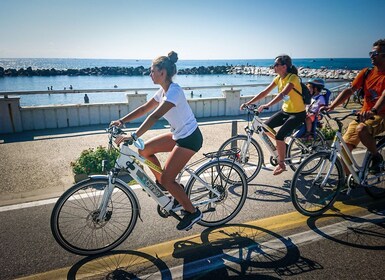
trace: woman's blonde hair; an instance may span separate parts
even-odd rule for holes
[[[178,56],[176,52],[172,51],[167,55],[169,56],[161,56],[153,60],[152,64],[160,70],[166,69],[167,74],[167,78],[170,82],[171,81],[173,76],[177,73],[176,64],[175,64],[178,60]]]

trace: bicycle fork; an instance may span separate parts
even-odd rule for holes
[[[96,222],[100,222],[104,220],[106,216],[108,203],[112,194],[114,187],[115,181],[115,177],[113,173],[113,171],[110,171],[108,175],[108,184],[106,188],[104,190],[102,198],[100,205],[98,209],[99,210],[99,214],[97,218],[96,217]]]
[[[337,156],[337,153],[334,153],[330,161],[331,162],[330,167],[327,171],[325,176],[324,176],[320,185],[321,188],[325,187],[328,179],[331,174],[333,170],[334,164],[336,160]],[[317,175],[314,181],[314,182],[318,182],[323,173],[326,171],[327,167],[327,160],[323,160],[321,164],[320,170]]]

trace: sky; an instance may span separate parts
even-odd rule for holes
[[[173,50],[177,52],[180,59],[254,59],[273,58],[280,54],[287,54],[294,58],[356,58],[367,57],[374,41],[385,37],[385,0],[379,0],[199,0],[13,0],[0,0],[0,58],[96,58],[119,59],[152,59]]]

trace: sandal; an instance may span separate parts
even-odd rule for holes
[[[286,172],[286,165],[282,162],[274,169],[273,174],[274,176],[278,175],[284,172],[285,170]]]

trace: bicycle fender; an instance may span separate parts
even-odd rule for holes
[[[135,201],[134,202],[139,215],[140,220],[142,220],[141,217],[141,208],[138,197],[136,195],[132,188],[128,187],[127,186],[127,191],[132,195]],[[107,180],[108,182],[108,176],[106,175],[89,175],[87,180]],[[118,178],[115,178],[116,182],[119,184],[124,185],[122,186],[127,185],[124,181]]]

